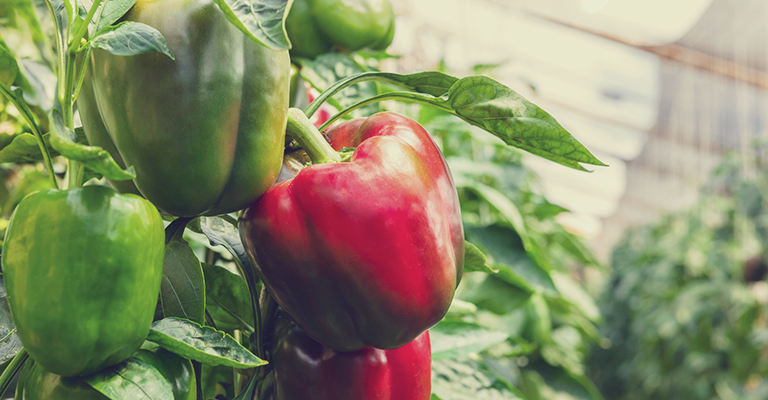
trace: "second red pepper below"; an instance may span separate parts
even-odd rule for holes
[[[273,354],[272,363],[275,373],[275,384],[272,400],[429,400],[431,393],[431,352],[429,334],[425,332],[405,346],[392,350],[382,350],[368,347],[354,352],[337,352],[318,343],[294,327],[278,345]]]

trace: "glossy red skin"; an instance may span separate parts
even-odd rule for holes
[[[429,400],[431,393],[431,353],[428,331],[422,334],[409,344],[394,350],[382,350],[369,347],[353,352],[337,352],[316,342],[298,329],[294,329],[275,350],[272,358],[275,374],[275,385],[274,400]]]
[[[414,121],[395,113],[378,113],[362,122],[354,120],[337,128],[359,125],[354,138],[343,144],[338,138],[331,141],[342,148],[360,143],[350,162],[314,165],[305,168],[293,179],[278,183],[244,213],[240,221],[240,233],[246,250],[255,263],[265,284],[278,303],[309,336],[328,347],[341,351],[354,351],[368,346],[384,349],[400,348],[441,320],[449,306],[463,270],[463,231],[457,195],[447,164],[427,132]]]
[[[399,114],[388,112],[382,112],[367,118],[358,118],[334,125],[326,133],[332,147],[338,151],[344,148],[358,147],[363,141],[376,136],[392,136],[400,138],[410,145],[420,156],[430,170],[430,175],[435,179],[444,209],[443,212],[450,227],[453,245],[456,252],[457,260],[461,261],[461,267],[457,269],[460,275],[463,270],[464,248],[464,237],[459,200],[449,168],[439,149],[425,129],[415,121]]]

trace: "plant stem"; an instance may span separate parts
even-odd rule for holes
[[[59,23],[60,19],[50,0],[45,1],[51,15],[54,25],[57,59],[56,71],[57,75],[57,97],[62,107],[62,111],[66,122],[69,114],[69,120],[72,120],[71,100],[71,96],[66,100],[67,90],[67,77],[69,66],[69,53],[67,44],[68,26],[61,27]],[[74,180],[72,170],[75,169],[74,162],[69,161],[67,175],[69,175],[68,183],[70,183],[69,188]],[[69,111],[65,105],[69,105]],[[64,21],[68,21],[70,16]]]
[[[197,394],[196,392],[196,400],[204,400],[202,381],[201,376],[202,378],[202,363],[197,361],[192,361],[193,368],[196,378],[195,380]]]
[[[232,368],[233,378],[233,382],[234,392],[235,396],[239,395],[241,391],[240,389],[242,385],[240,372],[239,374],[236,369]],[[235,329],[233,333],[233,337],[237,343],[242,343],[241,331],[239,329]]]
[[[248,265],[244,265],[239,261],[238,257],[234,257],[234,261],[240,273],[244,278],[249,291],[252,307],[254,322],[254,332],[256,336],[256,343],[251,343],[251,348],[252,352],[255,346],[256,350],[256,356],[261,358],[263,354],[261,343],[264,334],[261,331],[261,311],[259,301],[259,293],[257,289],[259,286],[255,277],[253,268],[248,262]]]
[[[49,10],[54,25],[57,59],[56,71],[57,75],[57,94],[60,100],[61,94],[65,92],[66,79],[65,79],[68,50],[66,43],[66,37],[61,33],[67,31],[59,25],[59,19],[57,13],[50,0],[45,0],[47,6]]]
[[[87,68],[87,66],[92,49],[89,46],[85,51],[85,52],[82,58],[81,64],[76,82],[76,85],[73,96],[73,102],[76,102],[84,82],[85,75]]]
[[[10,363],[0,376],[0,396],[2,396],[11,384],[12,379],[18,371],[22,366],[28,357],[28,355],[23,346],[18,353],[13,358]]]
[[[61,27],[59,24],[59,17],[50,0],[45,0],[53,21],[56,40],[57,62],[56,68],[57,78],[57,97],[62,108],[62,113],[66,126],[73,128],[72,93],[72,86],[73,82],[69,77],[74,74],[74,55],[70,53],[68,45],[68,27]],[[67,175],[68,187],[74,187],[77,179],[76,175],[77,167],[76,162],[70,160],[68,163]],[[68,14],[67,21],[71,19]]]
[[[95,0],[92,5],[79,29],[71,39],[69,42],[69,52],[74,54],[80,46],[80,41],[85,35],[87,33],[88,27],[94,16],[101,4],[105,0]]]
[[[286,133],[298,142],[301,147],[305,150],[314,164],[341,162],[339,154],[331,147],[317,128],[312,124],[301,110],[296,108],[290,108],[288,112],[288,121]]]
[[[272,336],[276,314],[277,313],[278,305],[274,298],[270,295],[265,286],[262,289],[260,302],[262,311],[262,330],[268,339],[267,341],[261,339],[261,344],[263,348],[267,343],[272,341]],[[271,358],[267,350],[263,350],[264,356]],[[265,359],[265,358],[260,356],[260,358]]]
[[[62,108],[63,117],[65,125],[70,129],[74,130],[73,95],[75,80],[75,75],[76,53],[68,53],[66,59],[65,92],[60,94],[60,100]],[[68,160],[68,188],[74,188],[78,187],[78,163],[73,160]]]
[[[349,113],[355,110],[374,103],[387,100],[396,100],[424,104],[438,108],[455,115],[456,113],[453,109],[442,105],[442,100],[435,97],[409,92],[397,91],[399,92],[394,92],[384,93],[367,99],[354,104],[330,118],[318,129],[322,131],[326,129],[332,124]]]
[[[62,113],[65,125],[69,128],[74,130],[74,117],[72,96],[74,88],[75,74],[75,62],[76,58],[74,54],[69,54],[66,60],[64,92],[59,94],[60,101],[62,108]]]
[[[36,122],[32,112],[24,101],[21,92],[17,92],[15,94],[4,87],[0,86],[0,90],[10,101],[22,115],[31,128],[39,147],[51,180],[52,187],[58,189],[58,185],[52,163],[50,152],[43,139],[43,134],[39,126]]]
[[[76,57],[80,39],[86,34],[88,25],[102,0],[96,0],[90,10],[83,24],[73,39],[69,41],[69,26],[60,27],[57,12],[49,0],[45,0],[53,19],[56,36],[57,66],[57,77],[58,81],[57,92],[57,97],[61,106],[64,123],[70,129],[74,130],[73,106],[73,92],[75,87]],[[78,187],[78,165],[76,161],[68,160],[67,177],[68,188]],[[74,20],[73,15],[67,15],[66,21]],[[74,8],[67,8],[73,13],[78,11]]]
[[[84,165],[80,164],[82,165],[78,165],[76,177],[75,181],[75,185],[72,187],[82,187],[85,182],[85,169]]]
[[[350,86],[360,83],[370,81],[376,81],[391,84],[409,90],[413,89],[409,86],[404,84],[396,78],[401,77],[400,75],[391,73],[375,71],[361,73],[345,78],[335,83],[320,94],[305,110],[306,117],[310,118],[317,112],[323,103],[340,91]]]

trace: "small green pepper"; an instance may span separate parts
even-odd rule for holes
[[[395,26],[395,18],[392,6],[389,0],[295,0],[286,21],[286,30],[292,45],[291,54],[295,56],[313,58],[328,51],[335,46],[348,51],[355,51],[367,48],[378,51],[386,49],[393,41]]]
[[[9,303],[20,340],[32,359],[48,370],[62,376],[84,376],[124,360],[137,351],[147,336],[153,318],[160,287],[164,255],[164,234],[162,220],[157,210],[147,201],[135,195],[121,195],[109,188],[101,186],[87,186],[64,191],[48,189],[33,193],[23,199],[11,217],[2,250],[2,265]]]

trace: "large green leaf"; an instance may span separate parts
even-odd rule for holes
[[[465,279],[462,283],[461,298],[476,305],[477,307],[488,310],[496,314],[502,315],[507,314],[521,307],[530,297],[533,291],[525,287],[509,283],[506,279],[502,279],[502,274],[505,274],[503,267],[497,275],[488,276],[484,276],[482,282],[476,283],[471,279]]]
[[[91,47],[104,49],[112,54],[123,56],[128,56],[142,54],[150,52],[159,52],[164,54],[173,59],[175,58],[167,43],[160,32],[146,24],[130,21],[125,21],[117,25],[106,27],[97,33],[95,37],[88,42]]]
[[[14,136],[10,144],[0,149],[0,163],[18,163],[39,161],[43,159],[37,140],[33,134],[28,133],[25,133]],[[45,143],[49,144],[50,135],[46,134],[43,137]]]
[[[171,383],[153,366],[135,357],[131,357],[124,362],[105,369],[84,379],[88,384],[111,400],[144,400],[173,399],[173,393]]]
[[[482,362],[468,358],[463,358],[457,360],[449,359],[437,360],[432,362],[433,393],[443,400],[503,400],[526,399],[512,384],[498,376]]]
[[[51,146],[66,158],[80,162],[86,167],[110,179],[117,180],[127,180],[135,178],[135,173],[132,166],[125,170],[121,169],[108,152],[97,146],[89,146],[77,143],[77,137],[76,133],[65,125],[61,112],[54,108],[49,115],[51,130],[51,135],[50,140]]]
[[[499,213],[513,228],[522,241],[523,247],[530,258],[540,267],[548,271],[550,268],[542,254],[542,250],[537,243],[528,233],[528,229],[524,219],[516,204],[505,194],[494,188],[477,181],[460,177],[456,177],[455,182],[457,188],[463,188],[471,190],[484,200],[491,206],[496,209]]]
[[[0,85],[6,89],[9,89],[16,79],[17,75],[19,72],[19,68],[15,58],[10,49],[9,49],[1,35],[0,36]]]
[[[558,295],[556,287],[549,273],[531,260],[526,252],[522,248],[521,239],[516,231],[502,225],[497,224],[484,227],[468,227],[464,229],[468,238],[484,249],[486,254],[490,257],[489,263],[495,268],[499,269],[498,277],[509,283],[527,290],[540,290],[547,294]]]
[[[342,53],[329,53],[318,56],[315,60],[297,59],[301,66],[300,75],[316,89],[321,92],[326,90],[342,79],[366,72],[365,68],[355,61],[351,55]],[[363,82],[350,86],[344,90],[343,96],[333,97],[327,100],[329,104],[340,110],[378,94],[377,84],[373,82]],[[351,113],[355,117],[366,117],[381,110],[379,104],[371,104]]]
[[[446,95],[438,103],[449,108],[460,118],[493,134],[508,144],[575,169],[585,170],[579,163],[593,164],[601,166],[605,165],[596,158],[549,114],[511,89],[490,78],[482,76],[472,76],[460,80],[454,84]]]
[[[293,0],[214,0],[231,23],[253,40],[275,50],[286,50],[291,48],[284,25]]]
[[[246,282],[243,278],[219,266],[202,263],[205,278],[206,292],[206,309],[215,322],[217,328],[225,330],[239,329],[248,332],[254,332],[253,313],[250,296]]]
[[[211,245],[215,246],[220,245],[229,251],[235,259],[236,262],[240,265],[244,272],[252,271],[253,268],[242,243],[237,228],[231,223],[219,217],[200,217],[200,226],[202,231],[209,240]]]
[[[456,81],[444,95],[435,96],[407,87],[408,91],[385,92],[358,102],[351,105],[325,123],[322,129],[348,113],[378,101],[389,100],[397,100],[432,105],[492,134],[507,144],[575,169],[587,171],[581,164],[605,166],[549,114],[511,89],[492,79],[484,76],[470,76]],[[345,80],[345,85],[371,80],[367,73],[363,73]],[[382,75],[379,80],[386,82],[389,78]],[[304,75],[309,82],[313,81]]]
[[[180,218],[172,222],[166,229],[166,243],[162,282],[156,315],[155,319],[171,317],[185,318],[202,324],[205,317],[205,281],[201,264],[194,252],[189,245],[183,238],[183,233],[188,220]]]
[[[472,323],[455,320],[443,320],[434,327],[430,329],[430,336],[432,355],[433,360],[453,358],[459,358],[470,354],[479,352],[505,340],[509,337],[509,333],[494,331]]]
[[[102,10],[97,15],[99,16],[92,21],[95,26],[95,32],[98,32],[116,22],[130,10],[136,2],[136,0],[108,0],[102,2]]]
[[[245,348],[232,337],[224,332],[216,330],[210,327],[205,327],[188,320],[173,318],[166,318],[152,324],[147,340],[158,344],[164,348],[188,359],[196,361],[213,366],[219,365],[236,368],[252,368],[267,364],[267,362],[258,358]]]
[[[399,84],[408,91],[385,92],[362,100],[350,105],[323,125],[322,129],[342,116],[359,108],[384,100],[397,100],[432,105],[492,134],[507,144],[575,169],[587,171],[581,164],[605,166],[549,114],[513,90],[490,78],[483,76],[471,76],[456,80],[446,93],[441,95],[443,89],[434,90],[430,87],[427,91]],[[347,74],[348,78],[333,87],[331,93],[342,88],[341,86],[354,84],[371,80],[392,81],[392,74],[372,74],[377,76],[373,78],[370,73],[362,73],[352,77]],[[313,82],[306,74],[302,74],[307,81]],[[449,82],[443,78],[442,83]]]
[[[55,90],[57,81],[56,76],[49,66],[45,64],[27,59],[22,59],[19,64],[20,68],[20,72],[17,76],[16,83],[14,83],[24,90],[24,99],[27,104],[38,106],[47,113],[52,107],[55,96]]]

